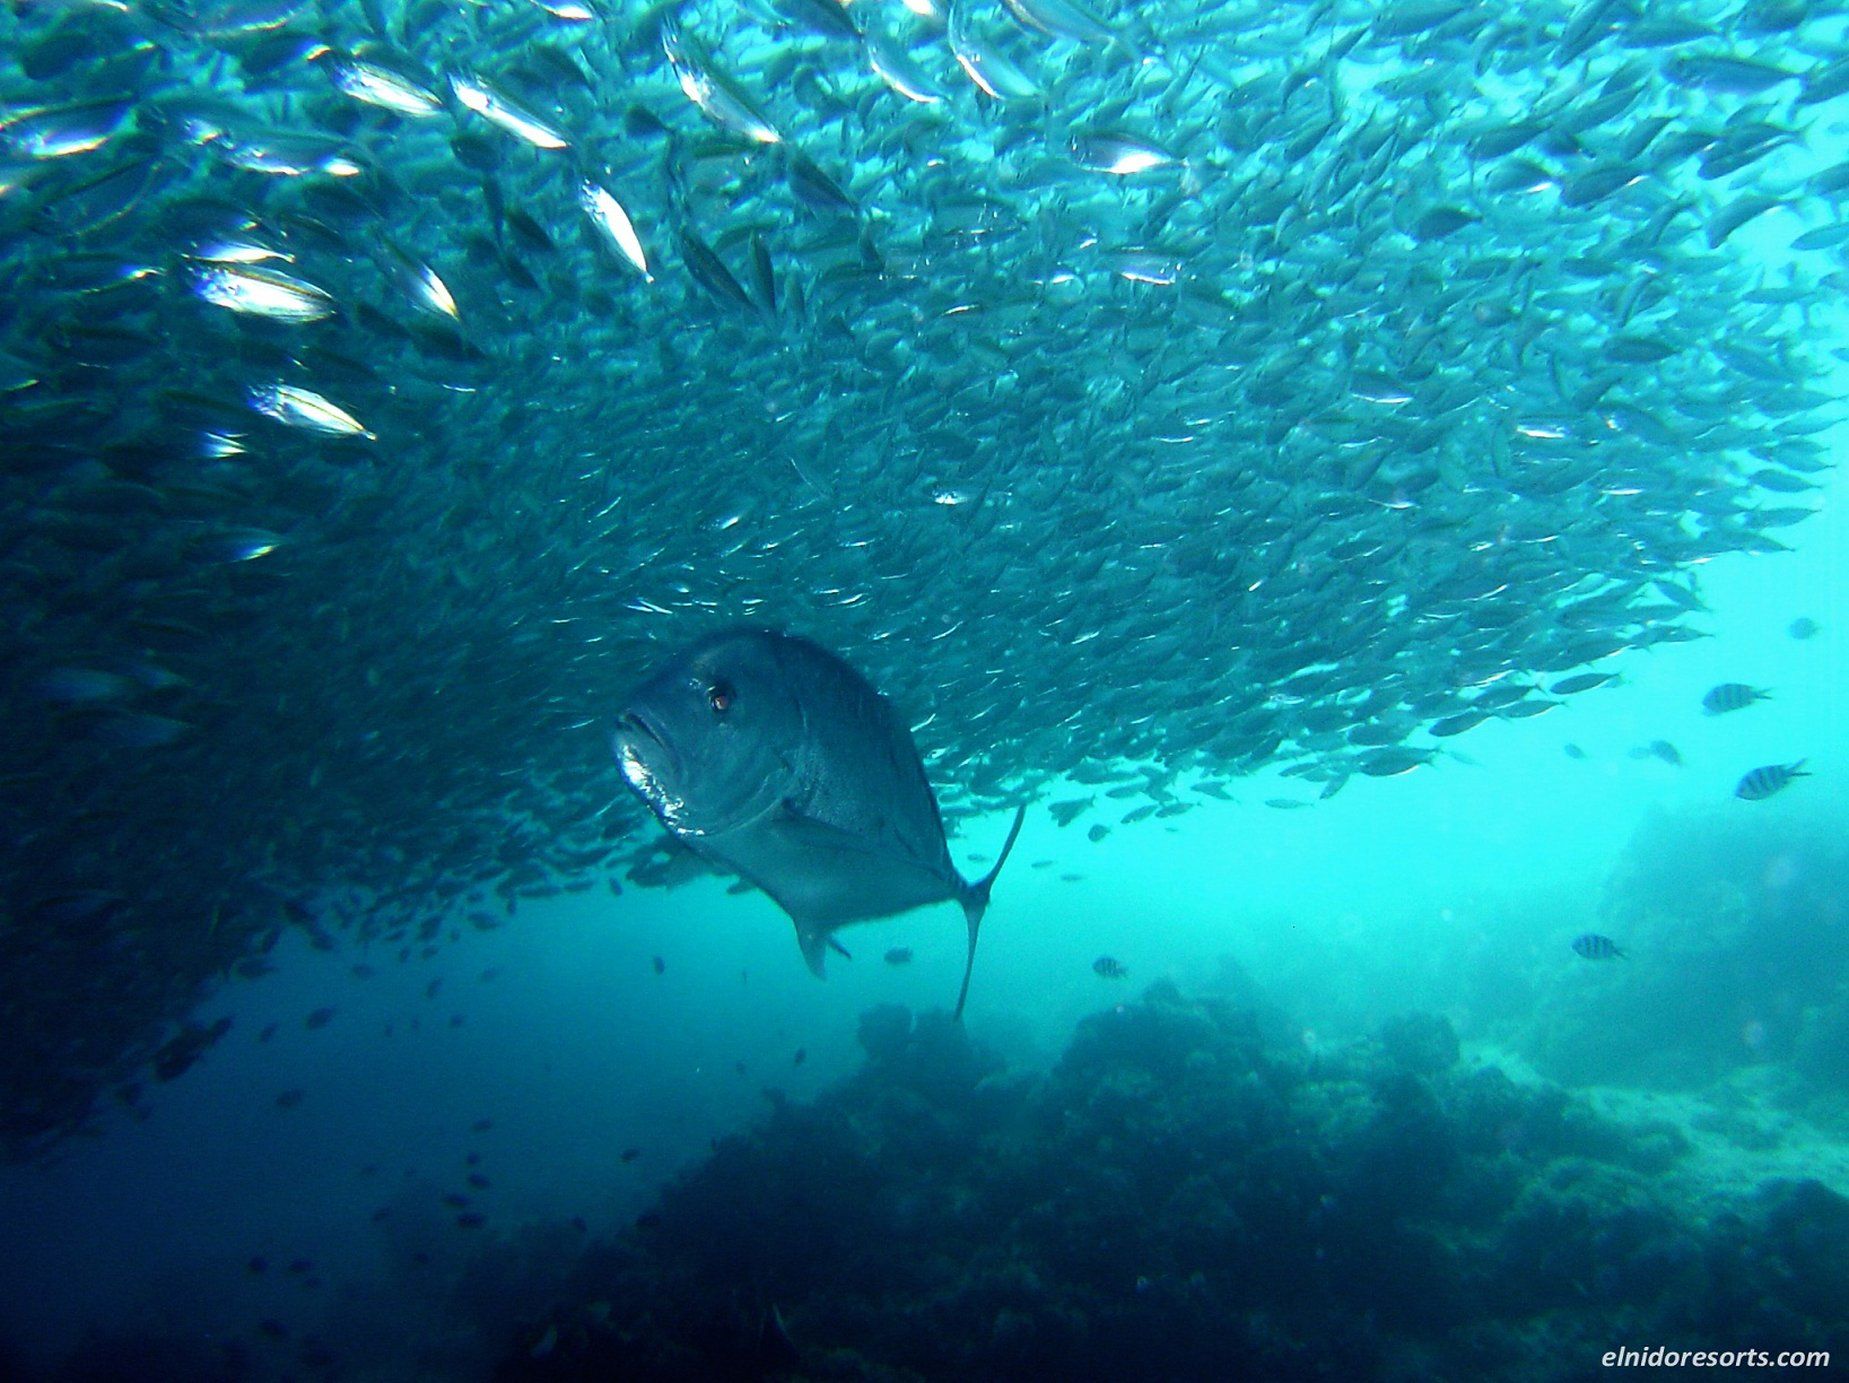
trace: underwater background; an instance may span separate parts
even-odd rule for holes
[[[39,1379],[1586,1377],[1617,1349],[1842,1355],[1849,1331],[1849,838],[1840,689],[1849,675],[1849,531],[1838,498],[1849,279],[1849,22],[1833,4],[1204,5],[693,3],[77,0],[13,5],[0,20],[0,584],[8,614],[0,706],[0,1376]],[[818,983],[777,904],[679,849],[627,790],[609,746],[622,698],[678,646],[734,622],[807,634],[863,672],[909,723],[964,875],[987,870],[1022,802],[1027,822],[994,887],[963,1021],[950,1021],[966,933],[945,904],[849,927]]]

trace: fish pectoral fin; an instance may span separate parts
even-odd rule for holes
[[[886,853],[878,844],[852,832],[805,814],[793,803],[786,799],[769,823],[777,833],[807,849],[846,854],[879,856]]]
[[[795,924],[798,942],[805,960],[814,975],[819,979],[825,978],[824,959],[831,942],[826,928],[797,920]]]
[[[942,884],[942,891],[934,895],[939,898],[954,897],[958,884],[954,872],[948,869],[939,871],[917,858],[904,842],[844,828],[805,814],[786,801],[767,823],[767,829],[780,843],[791,851],[818,858],[852,859],[889,870],[914,871],[930,876]]]

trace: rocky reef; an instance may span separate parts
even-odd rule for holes
[[[946,1016],[881,1006],[861,1018],[865,1066],[811,1104],[772,1097],[769,1115],[674,1182],[628,1235],[584,1253],[552,1307],[521,1322],[495,1375],[498,1380],[763,1378],[872,1379],[1504,1378],[1581,1378],[1620,1345],[1839,1349],[1849,1341],[1849,1283],[1840,1247],[1849,1231],[1849,1202],[1815,1181],[1767,1180],[1753,1194],[1695,1204],[1665,1183],[1689,1146],[1673,1123],[1628,1124],[1599,1117],[1583,1098],[1465,1061],[1445,1019],[1412,1014],[1337,1052],[1312,1051],[1266,1032],[1248,1008],[1191,999],[1161,982],[1138,999],[1085,1019],[1049,1073],[1014,1076]]]
[[[1659,814],[1643,822],[1610,876],[1594,929],[1609,933],[1626,951],[1622,961],[1556,964],[1501,1029],[1500,1040],[1531,1055],[1545,1074],[1572,1084],[1615,1084],[1691,1090],[1758,1064],[1787,1065],[1818,1102],[1842,1105],[1849,1086],[1849,951],[1840,940],[1849,915],[1849,841],[1834,814],[1765,818],[1705,809]]]

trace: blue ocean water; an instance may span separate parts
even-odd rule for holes
[[[0,358],[19,674],[9,676],[6,951],[8,1163],[0,1168],[0,1373],[55,1379],[1589,1377],[1617,1350],[1816,1352],[1849,1348],[1849,819],[1841,690],[1849,674],[1849,519],[1840,503],[1842,424],[1840,15],[1763,4],[1687,21],[1594,2],[1459,40],[1477,6],[1313,7],[1226,59],[1213,11],[1190,11],[1194,66],[1136,34],[1101,41],[1063,4],[1007,6],[1053,46],[1054,95],[1020,89],[996,56],[1029,51],[998,6],[983,41],[940,14],[914,43],[959,90],[945,146],[993,178],[978,195],[937,188],[936,101],[857,35],[853,64],[819,56],[867,7],[741,7],[725,58],[829,131],[873,132],[829,167],[753,152],[774,130],[711,56],[579,25],[566,4],[477,8],[513,91],[551,120],[592,110],[622,154],[563,173],[525,160],[550,146],[466,76],[389,117],[458,123],[421,144],[312,65],[358,57],[419,71],[401,8],[231,4],[18,11],[0,118],[0,256],[23,313]],[[709,874],[664,889],[636,848],[658,840],[606,748],[622,683],[714,616],[780,621],[883,665],[949,806],[951,856],[970,879],[993,863],[1018,797],[1028,821],[994,889],[963,1024],[947,1019],[965,961],[964,918],[950,903],[850,927],[818,982],[771,898]],[[1455,619],[1400,663],[1339,641],[1360,587],[1273,595],[1304,571],[1367,570],[1381,515],[1440,513],[1391,581],[1518,543],[1563,556],[1507,600],[1566,599],[1579,558],[1631,533],[1627,600],[1661,580],[1701,608],[1625,620],[1622,652],[1556,664],[1553,631]],[[1469,449],[1490,433],[1347,432],[1454,374],[1415,341],[1430,323],[1343,308],[1330,352],[1303,304],[1451,289],[1442,271],[1517,287],[1470,318],[1533,451],[1507,474]],[[1821,468],[1743,482],[1783,396],[1756,413],[1688,361],[1772,323],[1757,368],[1793,365]],[[1542,713],[1429,737],[1458,708],[1442,645],[1507,626],[1510,684],[1617,673]],[[279,333],[334,313],[316,287],[210,269],[204,225],[282,244],[353,299],[313,350]],[[1570,398],[1635,451],[1561,491],[1541,398]],[[1374,678],[1407,681],[1383,742],[1323,743],[1295,710],[1360,706]],[[1202,632],[1290,667],[1222,685],[1141,646]],[[1268,300],[1259,286],[1299,226],[1373,180],[1406,207],[1318,225]],[[149,861],[242,908],[136,907],[120,875]],[[1700,182],[1618,116],[1634,86],[1682,121]],[[348,195],[343,150],[243,128],[258,116],[358,146],[403,177]],[[805,431],[718,473],[689,461],[706,423],[759,441],[793,418]],[[642,208],[638,259],[594,195],[586,245],[563,228],[600,177]],[[1524,42],[1570,90],[1527,131]],[[611,393],[670,417],[653,452],[599,409]],[[1175,463],[1117,465],[1123,418],[1147,419]],[[1701,337],[1714,262],[1759,286]],[[1706,223],[1661,247],[1585,232],[1671,225],[1685,197]],[[1234,380],[1224,457],[1183,431]],[[1125,173],[1182,172],[1113,204],[1068,182]],[[1819,509],[1756,553],[1751,516],[1787,500]],[[1648,322],[1656,276],[1689,287],[1691,321]],[[1373,777],[1362,748],[1412,740],[1426,763]],[[1218,376],[1201,389],[1165,348],[1185,327]],[[1806,775],[1754,801],[1738,791],[1755,769],[1801,763]],[[905,581],[826,563],[863,546],[907,568]],[[1648,473],[1672,505],[1608,522]],[[505,642],[470,646],[476,607],[512,613]],[[1418,271],[1383,288],[1337,270],[1405,259]],[[572,63],[647,98],[573,95]],[[1177,93],[1142,137],[1112,124],[1165,90]],[[315,186],[321,201],[247,191],[258,172]],[[1546,211],[1495,209],[1525,178],[1545,181]],[[1732,682],[1771,696],[1716,715],[1703,699]],[[33,926],[70,940],[57,969],[19,939]],[[455,277],[467,312],[441,307],[422,254]],[[1540,350],[1519,321],[1536,301],[1562,316]],[[1222,275],[1238,294],[1133,298]],[[159,1056],[230,1021],[168,1080]],[[426,4],[414,16],[453,38],[466,11]],[[1071,652],[1094,641],[1115,659],[1078,679]],[[494,749],[516,733],[545,749],[508,767]],[[1299,674],[1328,666],[1340,690],[1300,696]],[[364,783],[337,811],[321,770]],[[252,857],[209,849],[250,822]],[[110,178],[62,171],[103,148]],[[1430,426],[1470,411],[1440,388]]]
[[[1849,668],[1843,510],[1827,509],[1792,555],[1717,561],[1704,577],[1715,637],[1618,659],[1626,685],[1537,719],[1471,734],[1462,759],[1349,790],[1307,812],[1260,805],[1289,781],[1241,783],[1240,799],[1093,843],[1037,813],[1001,883],[979,956],[967,1029],[1026,1071],[1054,1061],[1080,1020],[1168,979],[1185,994],[1224,989],[1229,964],[1286,1014],[1306,1048],[1336,1050],[1404,1012],[1443,1014],[1457,1030],[1468,1062],[1545,1079],[1548,1022],[1576,1024],[1564,1056],[1574,1090],[1648,1091],[1648,1117],[1671,1120],[1700,1140],[1672,1183],[1691,1211],[1772,1178],[1811,1178],[1849,1195],[1841,977],[1844,724],[1838,691]],[[40,1167],[9,1167],[0,1181],[4,1336],[40,1364],[62,1357],[86,1336],[147,1335],[250,1350],[263,1377],[287,1350],[251,1332],[264,1319],[371,1371],[478,1368],[527,1303],[495,1322],[457,1308],[454,1293],[485,1233],[516,1240],[581,1219],[585,1232],[546,1243],[564,1265],[588,1237],[622,1234],[671,1178],[767,1111],[766,1088],[809,1100],[862,1065],[855,1021],[872,1005],[947,1006],[962,962],[962,923],[950,905],[845,932],[857,956],[818,984],[800,964],[785,918],[762,896],[729,896],[718,883],[523,901],[514,926],[460,936],[432,960],[351,976],[365,949],[316,952],[294,936],[279,944],[274,975],[223,985],[200,1014],[235,1018],[233,1031],[194,1072],[155,1094],[145,1123],[115,1112]],[[1749,828],[1790,839],[1782,881],[1750,875],[1746,850],[1731,880],[1747,897],[1801,881],[1822,891],[1790,931],[1766,937],[1706,915],[1726,978],[1724,1006],[1677,1003],[1678,977],[1715,959],[1639,928],[1626,960],[1601,969],[1568,949],[1575,934],[1606,928],[1605,895],[1627,860],[1670,873],[1706,869]],[[1791,975],[1778,950],[1795,936],[1822,944],[1835,974],[1835,1048],[1792,1076]],[[1803,756],[1817,777],[1764,804],[1731,797],[1742,771]],[[1640,1072],[1623,988],[1644,983],[1669,999],[1643,1035],[1667,1074]],[[1701,695],[1725,679],[1776,688],[1774,699],[1733,718],[1703,716]],[[952,846],[961,861],[994,847],[1006,823],[993,815],[968,822]],[[1677,1045],[1703,1050],[1732,1048],[1720,1073],[1676,1071]],[[440,1196],[462,1188],[492,1227],[459,1231]],[[1666,737],[1683,753],[1680,767],[1629,751]],[[1123,961],[1126,979],[1101,980],[1090,965],[1102,953]],[[882,965],[882,947],[911,947],[909,966]],[[1822,627],[1802,642],[1785,632],[1801,616]],[[466,1187],[471,1152],[492,1189]],[[434,1366],[416,1355],[447,1343],[456,1354]],[[325,1028],[305,1030],[305,1014],[334,1006]],[[1700,1349],[1712,1340],[1649,1341]]]

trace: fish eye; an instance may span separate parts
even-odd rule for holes
[[[707,686],[706,693],[709,706],[716,715],[723,715],[729,710],[736,696],[729,683],[722,681],[715,681]]]

